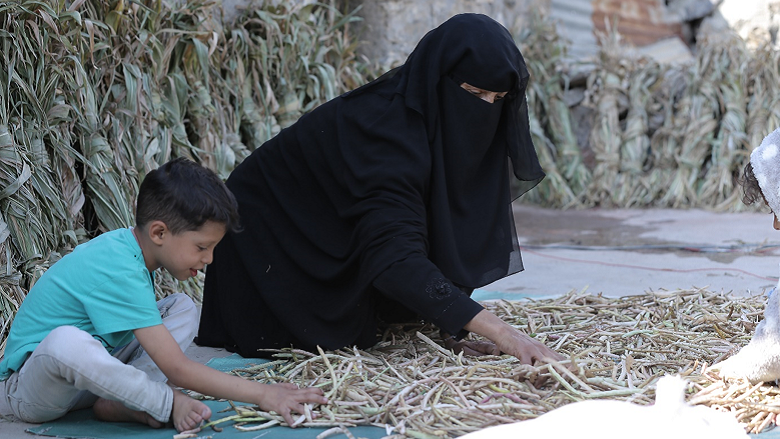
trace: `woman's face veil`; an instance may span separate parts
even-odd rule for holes
[[[478,14],[461,14],[450,19],[424,36],[405,63],[388,77],[395,82],[394,92],[403,96],[406,107],[422,115],[426,127],[432,159],[428,213],[429,256],[449,279],[462,286],[480,286],[522,269],[511,210],[510,174],[518,180],[513,184],[516,194],[522,194],[536,185],[544,176],[531,139],[525,92],[529,77],[525,62],[510,32],[492,18]],[[508,93],[503,99],[492,104],[481,100],[460,87],[463,82],[485,90]]]
[[[495,20],[480,14],[461,14],[455,16],[424,36],[404,64],[394,74],[398,81],[396,91],[404,96],[407,106],[422,114],[428,128],[429,140],[433,141],[444,127],[440,124],[443,112],[449,109],[442,106],[441,83],[446,81],[448,77],[457,82],[466,82],[470,85],[494,92],[508,92],[502,103],[504,112],[493,142],[505,143],[506,153],[512,160],[513,173],[518,180],[519,195],[535,186],[544,176],[531,140],[525,92],[529,77],[525,62],[510,32]]]

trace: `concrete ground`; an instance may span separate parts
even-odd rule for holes
[[[514,213],[526,270],[486,286],[482,290],[502,292],[477,297],[498,297],[560,295],[575,289],[616,297],[649,291],[700,288],[743,295],[760,293],[776,284],[780,269],[780,231],[773,230],[771,214],[765,213],[716,213],[699,210],[654,209],[650,210],[553,210],[517,205]]]
[[[714,291],[725,291],[738,295],[759,294],[774,286],[780,273],[780,233],[772,228],[772,216],[761,213],[715,213],[698,210],[624,210],[552,210],[519,205],[514,208],[518,234],[523,251],[525,271],[501,280],[475,292],[477,299],[486,300],[499,298],[514,299],[560,295],[575,290],[616,297],[649,291],[704,288]],[[0,438],[11,439],[30,438],[34,435],[24,432],[31,424],[0,421]],[[212,358],[230,354],[222,350],[192,346],[186,352],[189,357],[203,363]]]

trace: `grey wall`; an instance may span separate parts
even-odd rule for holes
[[[533,0],[338,0],[341,5],[351,9],[363,5],[358,14],[364,20],[357,25],[361,41],[359,52],[380,67],[386,69],[403,62],[424,34],[456,14],[467,12],[483,13],[492,17],[510,29],[519,24],[518,21]],[[248,7],[252,2],[248,0],[222,0],[225,21],[234,19],[238,10]],[[288,3],[303,4],[312,3],[314,0],[264,0],[272,4]]]
[[[471,12],[483,13],[492,17],[510,29],[517,25],[531,0],[362,0],[362,9],[359,14],[363,17],[363,25],[361,53],[382,67],[387,68],[402,63],[417,43],[427,32],[458,13]]]

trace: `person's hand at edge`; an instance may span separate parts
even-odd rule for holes
[[[267,384],[264,390],[259,404],[257,405],[263,410],[275,412],[282,416],[287,424],[292,427],[295,422],[292,416],[292,411],[304,415],[304,403],[322,403],[327,404],[327,400],[324,398],[322,389],[314,387],[300,388],[296,385],[291,383],[279,383],[277,384]]]

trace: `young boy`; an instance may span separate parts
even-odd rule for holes
[[[713,365],[711,369],[718,370],[721,377],[745,378],[754,383],[780,379],[780,295],[775,288],[768,295],[764,318],[758,325],[751,341],[735,355],[720,363]],[[762,142],[751,154],[750,161],[745,167],[744,174],[740,181],[743,188],[743,202],[748,205],[761,200],[770,208],[773,214],[773,227],[780,231],[780,221],[777,216],[780,211],[780,129],[777,129],[766,137]]]
[[[187,280],[211,262],[213,249],[227,231],[238,229],[237,204],[231,193],[213,172],[189,160],[175,159],[148,174],[141,185],[137,203],[135,227],[107,232],[77,247],[50,268],[32,288],[13,321],[0,369],[0,415],[14,415],[25,422],[39,423],[57,419],[72,410],[92,406],[97,418],[108,421],[136,421],[158,428],[171,421],[178,431],[194,429],[212,416],[208,407],[165,384],[166,377],[171,384],[216,397],[255,404],[268,411],[275,411],[292,425],[291,411],[302,412],[304,403],[327,403],[320,388],[299,389],[293,384],[261,384],[223,373],[188,359],[183,352],[190,343],[197,328],[197,309],[185,294],[174,294],[156,303],[153,279],[155,269],[163,267],[179,280]]]

